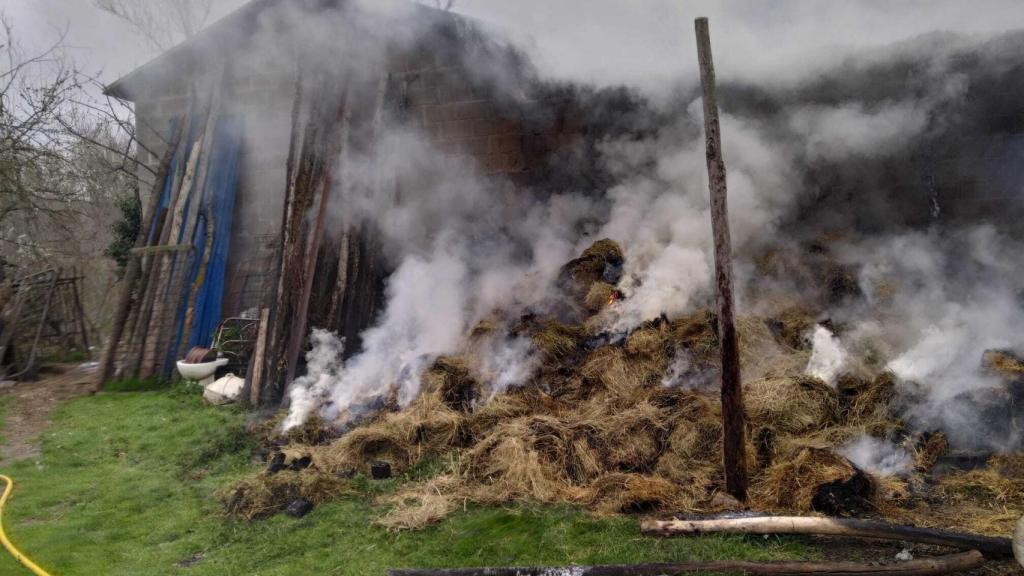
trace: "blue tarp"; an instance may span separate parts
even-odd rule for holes
[[[186,319],[189,296],[202,271],[203,258],[206,246],[208,218],[212,217],[214,222],[214,235],[209,261],[197,295],[186,350],[196,346],[209,347],[220,322],[236,194],[239,174],[238,167],[240,158],[242,129],[238,119],[225,117],[218,120],[205,181],[191,196],[187,202],[202,201],[193,239],[177,238],[177,244],[187,243],[192,246],[185,263],[188,280],[187,289],[176,313],[175,332],[164,363],[164,373],[169,375],[173,368],[181,341],[185,336],[184,324]]]

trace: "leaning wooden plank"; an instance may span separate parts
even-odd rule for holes
[[[264,367],[263,358],[265,357],[269,324],[270,309],[265,307],[261,311],[259,329],[254,351],[254,359],[252,372],[250,375],[250,403],[252,407],[260,407],[262,400],[262,391],[264,379]]]
[[[164,287],[160,277],[167,258],[167,254],[161,254],[144,259],[144,270],[140,284],[139,299],[134,312],[135,318],[132,330],[128,332],[129,338],[124,364],[125,375],[138,376],[147,340],[152,336],[150,329],[152,311],[158,294]],[[190,171],[194,172],[194,164],[188,159],[194,125],[196,121],[194,111],[196,99],[194,88],[190,93],[186,110],[181,120],[184,125],[185,136],[179,142],[175,157],[179,159],[171,182],[167,207],[160,216],[149,243],[150,248],[170,244],[171,228],[183,188],[190,185]]]
[[[276,256],[277,280],[268,296],[271,311],[266,348],[263,357],[256,359],[263,364],[260,403],[268,403],[279,399],[278,383],[281,377],[281,352],[285,350],[284,335],[290,313],[286,308],[289,301],[287,292],[288,248],[293,242],[292,237],[294,233],[290,226],[296,207],[296,192],[298,177],[298,165],[306,124],[303,120],[303,111],[305,104],[305,73],[300,64],[295,79],[295,90],[291,115],[292,122],[288,156],[286,167],[286,187],[282,213],[283,217],[278,239]]]
[[[138,334],[140,344],[144,342],[138,369],[139,377],[147,378],[153,375],[156,369],[158,355],[168,327],[168,318],[174,314],[174,308],[168,299],[174,285],[174,281],[180,274],[183,267],[182,260],[187,262],[187,258],[180,259],[176,258],[177,252],[166,252],[157,264],[147,307],[143,311],[143,323],[137,327],[144,332]],[[203,154],[204,143],[208,141],[204,134],[193,146],[189,156],[188,163],[173,209],[170,223],[161,239],[165,242],[182,242],[190,245],[190,236],[183,235],[183,227],[187,217],[185,208],[198,205],[197,198],[193,198],[200,189],[195,186],[196,180],[195,174]]]
[[[711,533],[828,535],[904,541],[979,551],[989,558],[1005,558],[1013,555],[1010,539],[952,532],[943,530],[896,525],[880,521],[859,519],[811,517],[778,517],[769,516],[743,518],[704,520],[644,521],[640,528],[645,535],[668,536],[696,535]]]
[[[984,557],[977,550],[952,555],[887,564],[851,562],[778,562],[726,561],[690,562],[667,564],[651,564],[628,566],[577,566],[561,568],[480,568],[458,569],[393,569],[388,571],[388,576],[670,576],[693,573],[741,573],[753,575],[780,576],[796,575],[846,576],[932,576],[972,570],[984,565]]]
[[[182,220],[181,241],[190,244],[195,236],[203,203],[218,122],[220,118],[222,106],[222,97],[225,80],[225,64],[221,62],[211,77],[212,89],[209,108],[203,135],[204,150],[200,158],[192,188],[192,198],[189,203],[188,211]],[[169,282],[164,315],[166,324],[163,328],[157,332],[156,348],[158,355],[153,358],[153,369],[162,376],[170,376],[162,373],[164,363],[171,351],[178,334],[178,314],[182,313],[184,303],[188,296],[188,287],[191,274],[188,258],[184,258],[175,267]],[[201,253],[194,256],[201,258]]]
[[[347,143],[351,118],[350,91],[346,90],[337,110],[334,121],[337,127],[328,135],[329,140],[323,171],[323,182],[320,188],[319,205],[315,222],[309,238],[306,253],[304,275],[296,309],[287,358],[287,381],[291,382],[296,377],[299,357],[305,341],[308,327],[309,303],[324,230],[325,217],[335,184],[336,163],[341,160]]]
[[[101,355],[93,389],[98,392],[112,373],[116,354],[127,319],[136,282],[141,270],[141,262],[136,258],[129,258],[122,282],[110,335]],[[161,187],[164,186],[174,153],[184,131],[183,122],[177,126],[160,165],[138,235],[135,242],[135,247],[144,247],[147,241],[147,235],[152,225],[159,202]]]

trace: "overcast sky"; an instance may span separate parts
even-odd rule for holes
[[[719,75],[767,81],[796,73],[807,67],[824,64],[853,48],[883,45],[933,31],[948,31],[968,35],[986,35],[1024,27],[1024,0],[1005,0],[751,0],[456,0],[455,9],[497,27],[524,44],[544,71],[559,76],[607,83],[658,84],[670,78],[696,74],[692,22],[697,15],[710,16]],[[98,12],[88,0],[0,0],[3,12],[11,20],[22,43],[30,46],[45,43],[66,28],[72,54],[80,66],[109,82],[155,55],[150,48],[116,19]],[[244,4],[244,0],[217,0],[216,18]]]

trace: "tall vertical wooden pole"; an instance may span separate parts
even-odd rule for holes
[[[696,25],[698,54],[703,90],[707,163],[708,167],[715,252],[718,314],[718,327],[722,369],[722,385],[721,390],[724,433],[724,460],[727,492],[741,501],[746,500],[748,483],[745,448],[745,424],[737,333],[734,320],[734,303],[732,279],[731,244],[728,216],[726,171],[722,155],[719,114],[716,95],[716,83],[707,18],[697,18]]]

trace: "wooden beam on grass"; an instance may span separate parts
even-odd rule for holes
[[[560,568],[479,568],[457,569],[393,569],[388,571],[388,576],[625,576],[673,576],[692,573],[741,573],[750,575],[785,576],[817,575],[822,576],[934,576],[977,569],[985,563],[983,557],[977,550],[945,556],[919,559],[904,562],[881,564],[870,562],[766,562],[730,560],[701,562],[697,561],[667,564],[622,565],[618,566],[576,566]]]
[[[738,341],[734,318],[734,302],[732,277],[731,244],[728,216],[726,171],[722,154],[719,112],[717,103],[715,74],[712,56],[708,20],[698,17],[696,24],[698,55],[703,91],[707,163],[708,167],[715,254],[719,343],[721,352],[722,376],[721,390],[724,436],[724,462],[727,492],[742,502],[746,500],[748,481],[745,446],[745,424]]]
[[[1007,558],[1013,555],[1011,539],[984,536],[936,529],[897,525],[874,520],[840,518],[767,516],[765,517],[731,518],[704,520],[645,521],[641,525],[642,534],[653,536],[693,536],[707,534],[754,534],[758,535],[779,534],[838,536],[909,542],[956,548],[963,550],[978,550],[988,558]]]

